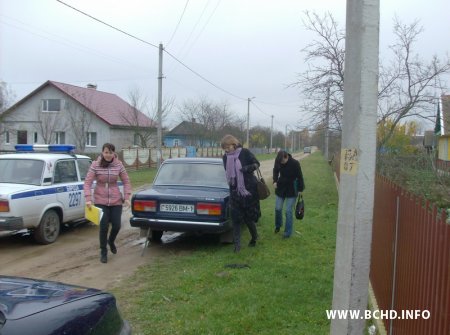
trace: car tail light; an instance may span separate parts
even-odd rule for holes
[[[9,204],[8,200],[0,200],[0,212],[9,212],[10,208],[9,210]]]
[[[198,203],[197,206],[197,214],[202,215],[221,215],[222,213],[222,208],[221,204],[207,203]]]
[[[134,200],[133,205],[133,210],[136,211],[156,212],[156,208],[157,208],[155,200]]]

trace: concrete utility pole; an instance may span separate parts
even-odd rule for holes
[[[333,310],[359,310],[362,316],[367,308],[373,214],[376,144],[377,89],[379,42],[379,19],[380,5],[379,0],[347,0],[345,62],[345,71],[344,94],[344,114],[343,118],[338,217],[333,297]],[[347,319],[331,320],[331,334],[338,335],[345,334],[360,335],[364,333],[365,320]]]
[[[251,100],[255,98],[256,97],[251,97],[253,98],[248,98],[248,102],[247,119],[247,123],[246,138],[247,148],[250,148],[249,137],[249,126],[250,110],[250,104]]]
[[[270,152],[269,150],[270,154],[272,152],[273,142],[273,121],[274,115],[271,115],[271,125],[270,140]]]
[[[159,168],[161,164],[162,156],[162,82],[163,76],[162,72],[163,56],[163,46],[160,42],[159,47],[159,63],[158,86],[158,98],[157,105],[158,103],[157,118],[158,125],[157,132],[157,167]]]
[[[329,123],[330,103],[330,84],[328,84],[327,91],[327,98],[326,111],[325,128],[326,126],[325,133],[324,153],[324,155],[327,161],[329,158]]]

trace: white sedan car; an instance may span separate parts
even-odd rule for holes
[[[41,244],[50,244],[56,240],[60,232],[61,224],[84,218],[84,210],[85,204],[83,188],[84,179],[91,164],[91,159],[86,156],[72,154],[75,146],[65,145],[16,145],[16,153],[0,155],[0,231],[15,231],[25,229],[31,230],[36,241]]]

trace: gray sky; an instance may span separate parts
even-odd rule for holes
[[[247,98],[255,97],[250,108],[250,126],[258,125],[269,126],[274,114],[274,128],[284,131],[286,126],[308,125],[308,115],[299,114],[297,106],[301,103],[297,89],[285,87],[296,80],[296,75],[306,69],[301,51],[313,37],[302,25],[303,11],[314,11],[321,14],[329,10],[339,23],[340,27],[345,28],[345,0],[316,0],[312,1],[286,0],[136,0],[120,1],[102,0],[61,0],[66,3],[145,41],[141,42],[102,24],[54,0],[0,0],[0,79],[6,82],[19,100],[46,81],[52,80],[80,86],[92,83],[98,84],[98,90],[116,94],[127,101],[130,90],[138,89],[151,100],[157,102],[158,49],[153,46],[162,43],[167,51],[193,70],[220,88],[218,89],[197,76],[165,54],[163,64],[163,97],[174,98],[177,105],[188,99],[206,98],[218,103],[227,103],[232,111],[245,118],[247,114]],[[427,61],[435,54],[442,58],[449,51],[450,31],[450,0],[381,0],[380,37],[380,51],[382,60],[388,58],[387,47],[392,41],[392,24],[395,13],[404,24],[419,19],[424,29],[416,50]],[[171,128],[179,121],[172,114],[165,125]]]

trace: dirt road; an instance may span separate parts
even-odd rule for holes
[[[20,276],[59,281],[85,286],[106,289],[113,286],[127,278],[140,266],[150,263],[158,257],[162,257],[169,252],[173,254],[189,252],[190,248],[189,243],[174,243],[170,236],[164,236],[164,244],[151,244],[141,256],[145,238],[140,238],[138,229],[129,226],[130,210],[125,210],[122,217],[122,228],[116,242],[118,251],[116,255],[109,254],[107,264],[99,263],[98,228],[90,223],[83,223],[77,226],[65,229],[55,243],[43,246],[35,244],[30,236],[16,236],[0,237],[0,274]],[[261,161],[261,170],[265,179],[270,182],[273,164],[273,160]]]

